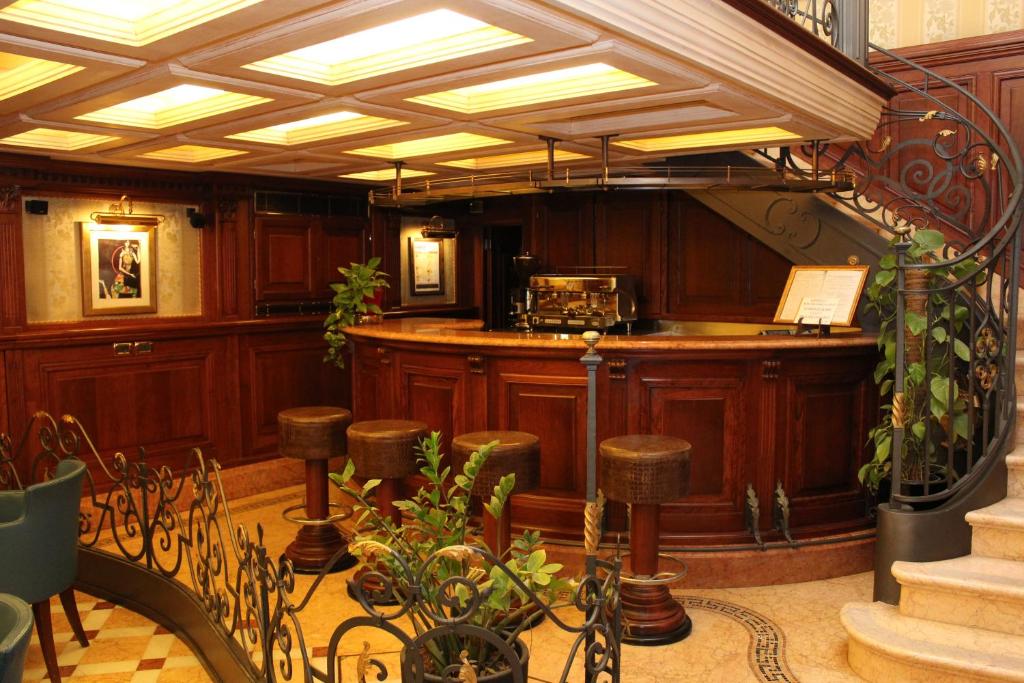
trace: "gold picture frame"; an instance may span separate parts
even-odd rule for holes
[[[80,223],[82,255],[81,271],[82,277],[83,316],[157,313],[156,282],[157,246],[155,225],[90,223]]]
[[[409,237],[409,289],[412,296],[429,296],[445,295],[445,277],[444,242],[443,238],[421,237]]]

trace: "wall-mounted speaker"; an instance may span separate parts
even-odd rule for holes
[[[189,224],[194,228],[199,229],[206,227],[207,223],[206,216],[193,207],[188,207],[186,210],[186,214],[189,220]]]
[[[48,215],[48,201],[42,200],[25,200],[25,212],[29,214],[40,215]]]

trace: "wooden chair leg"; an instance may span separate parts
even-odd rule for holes
[[[89,643],[80,619],[73,588],[69,587],[64,591],[59,594],[60,599],[67,619],[72,628],[77,640],[82,647],[87,647]]]
[[[59,671],[53,637],[50,607],[49,599],[32,604],[32,608],[41,649],[49,678],[54,683],[60,683],[61,679]]]

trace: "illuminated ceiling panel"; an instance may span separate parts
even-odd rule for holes
[[[285,145],[295,145],[403,125],[408,122],[385,118],[365,115],[347,111],[340,111],[328,114],[226,136],[227,138],[257,142]]]
[[[545,72],[408,98],[408,101],[467,114],[473,114],[500,109],[596,95],[653,86],[657,83],[603,63],[595,63]]]
[[[0,101],[34,89],[82,70],[85,67],[4,52],[0,52]]]
[[[400,160],[420,156],[444,153],[511,143],[511,141],[472,133],[454,133],[450,134],[375,146],[346,151],[346,153],[394,160]]]
[[[0,144],[64,151],[74,151],[118,140],[119,136],[104,135],[44,128],[36,128],[28,131],[0,139]]]
[[[189,163],[197,163],[246,154],[247,152],[239,150],[197,145],[181,145],[173,147],[157,150],[138,155],[145,158],[166,161]]]
[[[249,95],[189,84],[185,84],[75,117],[81,120],[154,129],[160,129],[268,102],[270,98]]]
[[[248,64],[243,68],[333,86],[412,68],[530,42],[531,38],[496,27],[447,9],[439,9]]]
[[[545,165],[548,157],[546,149],[533,151],[501,155],[465,159],[443,162],[437,162],[441,165],[470,170],[480,170],[529,165]],[[554,155],[554,161],[559,162],[591,158],[587,155],[563,150],[555,150]]]
[[[611,144],[643,152],[655,152],[725,146],[742,147],[767,142],[798,140],[801,136],[777,127],[760,127],[727,131],[720,131],[638,139],[616,142]]]
[[[257,3],[263,0],[18,0],[0,11],[0,18],[23,24],[135,47],[140,47]]]
[[[389,168],[370,171],[365,171],[340,175],[337,177],[351,179],[373,181],[394,181],[396,177],[396,172],[394,168]],[[436,175],[432,172],[409,169],[402,169],[401,175],[403,179],[410,178]]]

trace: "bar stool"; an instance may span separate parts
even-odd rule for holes
[[[461,473],[471,454],[492,441],[499,441],[477,474],[471,495],[487,500],[503,476],[512,473],[516,477],[513,493],[521,493],[538,487],[540,480],[540,446],[538,437],[529,433],[517,431],[483,431],[464,434],[454,438],[452,442],[453,462],[453,473]],[[500,519],[496,519],[488,512],[483,512],[484,540],[493,553],[499,557],[509,548],[511,536],[511,512],[508,502]]]
[[[337,552],[347,547],[347,542],[334,524],[351,516],[351,507],[330,504],[328,490],[328,459],[345,454],[345,430],[351,421],[351,413],[343,408],[327,406],[312,406],[288,409],[278,413],[279,451],[283,457],[305,460],[306,503],[286,508],[283,512],[284,519],[301,525],[296,537],[287,547],[285,553],[297,572],[319,572]],[[330,571],[339,571],[354,566],[356,558],[346,552],[331,566]],[[299,513],[305,508],[305,518]],[[331,515],[331,508],[338,511]]]
[[[416,454],[415,449],[420,440],[428,436],[428,426],[423,422],[407,420],[374,420],[355,422],[348,429],[349,456],[354,463],[356,475],[364,479],[378,478],[383,480],[375,490],[377,507],[385,515],[390,516],[395,525],[401,525],[401,511],[392,504],[399,498],[400,480],[417,472]]]
[[[630,504],[630,566],[633,576],[622,576],[621,595],[622,615],[628,628],[622,642],[639,645],[655,645],[676,642],[688,636],[693,626],[682,605],[671,597],[668,586],[682,578],[686,571],[671,575],[659,573],[659,558],[675,559],[659,554],[659,505],[687,495],[689,483],[691,445],[682,439],[655,435],[630,435],[607,439],[600,444],[600,482],[607,499]]]
[[[372,420],[356,422],[348,428],[349,456],[354,464],[356,475],[365,479],[380,478],[381,482],[375,489],[377,507],[382,515],[389,517],[396,526],[402,525],[401,510],[394,506],[394,502],[400,498],[400,483],[403,478],[417,472],[416,447],[422,439],[428,436],[428,427],[424,422],[405,420]],[[363,567],[348,583],[348,593],[353,599],[357,597],[357,586],[362,586],[360,592],[366,597],[372,596],[375,605],[393,605],[399,602],[395,595],[381,595],[383,585],[374,576],[364,576],[371,568]]]

